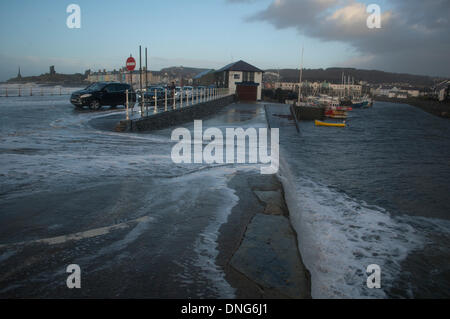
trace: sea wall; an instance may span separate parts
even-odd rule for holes
[[[419,98],[409,98],[405,99],[391,98],[379,96],[375,97],[375,101],[395,103],[408,104],[420,108],[425,111],[434,115],[445,118],[450,118],[450,102],[440,102],[435,100]]]
[[[320,120],[324,118],[325,114],[325,107],[320,107],[302,106],[298,106],[294,105],[293,108],[296,118],[298,121],[305,120]]]
[[[145,131],[156,130],[189,122],[214,114],[224,107],[234,102],[235,102],[235,96],[231,95],[211,101],[201,103],[191,106],[184,107],[180,109],[149,115],[149,116],[137,119],[125,120],[120,121],[116,127],[116,131],[120,132],[141,131]]]

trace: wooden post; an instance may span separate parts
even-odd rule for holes
[[[21,88],[19,85],[18,94],[19,98],[21,95]]]

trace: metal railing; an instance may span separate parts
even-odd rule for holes
[[[10,86],[0,87],[0,97],[16,97],[39,96],[56,96],[71,95],[75,91],[82,89],[80,88],[76,88],[54,87],[36,86],[20,85],[15,86]]]
[[[127,119],[130,119],[130,115],[144,117],[164,112],[167,112],[188,107],[202,103],[219,99],[231,95],[229,88],[212,88],[185,90],[182,87],[181,91],[170,90],[166,89],[164,91],[163,98],[158,98],[158,90],[155,90],[150,98],[146,96],[145,92],[131,108],[128,89],[126,92],[127,99],[126,100],[126,115]],[[137,105],[137,111],[134,110]]]

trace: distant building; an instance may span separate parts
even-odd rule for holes
[[[390,98],[399,98],[418,97],[424,94],[421,93],[422,89],[421,88],[411,87],[386,86],[380,85],[379,87],[372,90],[373,95],[378,96],[386,96]]]
[[[54,66],[50,66],[49,74],[51,75],[55,75],[56,74],[55,67]]]
[[[251,92],[255,91],[255,100],[261,100],[262,94],[262,79],[264,71],[241,60],[227,65],[215,72],[216,78],[216,83],[218,87],[229,88],[230,92],[234,94],[240,89],[246,92],[245,94],[253,94]]]
[[[97,72],[91,72],[88,74],[87,81],[92,83],[93,82],[111,82],[132,83],[134,88],[140,88],[140,81],[142,81],[142,87],[145,87],[146,84],[150,85],[157,84],[161,83],[161,79],[160,72],[148,71],[146,73],[145,68],[142,72],[142,80],[140,77],[140,73],[138,69],[130,73],[126,68],[123,68],[119,70],[108,71],[104,70],[100,70]]]
[[[348,85],[340,84],[336,84],[325,82],[327,81],[321,82],[315,82],[303,81],[302,88],[311,90],[311,92],[318,92],[324,90],[328,90],[329,93],[336,95],[342,95],[346,94],[355,95],[361,95],[362,91],[362,85],[358,84],[346,84]],[[277,89],[279,88],[283,90],[287,90],[295,92],[298,92],[299,88],[299,83],[293,82],[275,82],[275,88]]]
[[[436,85],[435,90],[435,94],[438,100],[442,102],[443,101],[450,100],[450,80],[446,80]]]

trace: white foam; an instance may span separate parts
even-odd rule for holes
[[[400,264],[411,251],[422,248],[426,241],[423,235],[410,225],[390,216],[388,212],[381,208],[368,205],[313,181],[307,178],[293,175],[286,163],[282,159],[282,167],[280,171],[280,179],[284,186],[287,202],[290,212],[291,223],[297,232],[300,252],[306,266],[311,273],[312,289],[312,297],[317,298],[384,298],[401,270]],[[366,269],[369,264],[377,264],[381,267],[382,275],[382,289],[368,289],[366,283],[367,276]]]

